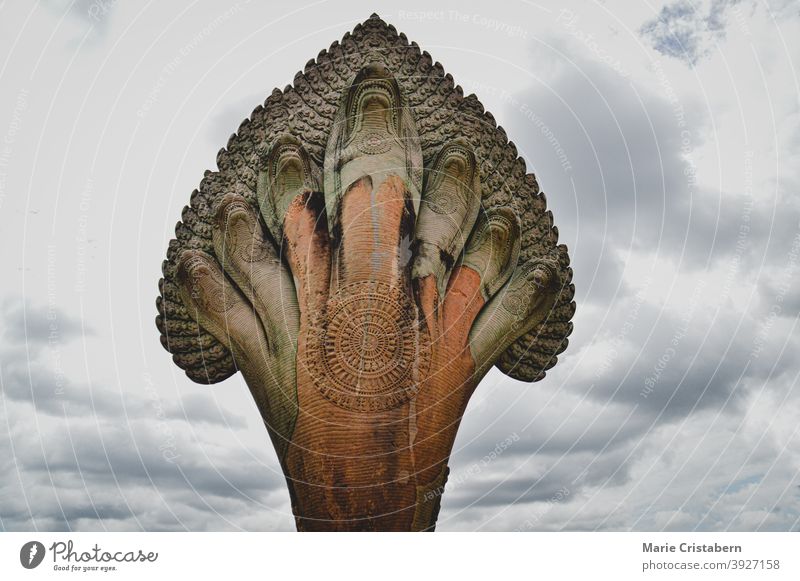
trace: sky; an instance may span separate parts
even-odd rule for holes
[[[800,9],[794,0],[429,2],[215,2],[133,2],[129,0],[0,1],[0,515],[1,530],[293,530],[284,477],[240,374],[212,387],[191,383],[160,346],[154,320],[160,265],[182,208],[228,137],[273,88],[286,86],[305,63],[375,11],[430,53],[468,94],[474,92],[507,132],[540,182],[574,265],[577,308],[569,347],[543,381],[525,385],[492,369],[471,400],[455,444],[437,530],[799,530],[800,522],[799,344],[800,176]]]

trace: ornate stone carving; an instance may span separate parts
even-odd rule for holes
[[[207,173],[185,209],[164,261],[156,321],[165,347],[193,381],[213,384],[241,370],[261,413],[287,478],[298,530],[431,530],[435,525],[458,423],[477,384],[493,364],[516,379],[539,381],[566,346],[575,307],[567,247],[560,245],[544,195],[502,130],[473,95],[467,97],[438,63],[375,15],[307,65],[284,91],[275,90],[240,127],[217,157],[218,170]]]
[[[344,287],[329,300],[325,325],[310,332],[309,347],[306,351],[308,369],[315,385],[326,398],[345,409],[356,411],[378,411],[393,408],[406,402],[414,395],[420,380],[430,365],[430,348],[428,334],[420,331],[416,313],[408,308],[402,289],[377,282],[361,282]]]

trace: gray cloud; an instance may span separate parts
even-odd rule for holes
[[[570,348],[546,385],[525,386],[506,379],[486,379],[471,403],[452,460],[461,467],[453,472],[442,510],[443,528],[504,530],[518,528],[553,530],[660,528],[672,530],[729,528],[748,530],[757,501],[787,485],[786,473],[752,473],[782,454],[776,448],[748,449],[754,454],[745,474],[737,474],[742,459],[729,447],[719,447],[705,428],[713,424],[731,440],[741,439],[748,423],[742,419],[754,400],[794,376],[796,366],[791,356],[799,346],[787,323],[774,323],[769,313],[777,295],[788,313],[794,308],[785,288],[796,283],[796,271],[786,262],[798,224],[796,206],[784,206],[773,221],[773,207],[748,199],[743,192],[711,193],[690,181],[694,152],[709,139],[704,109],[698,102],[674,102],[619,79],[617,73],[561,46],[574,68],[559,68],[548,84],[508,100],[508,109],[518,147],[537,173],[574,261],[580,306]],[[636,295],[657,273],[631,269],[621,258],[632,250],[675,267],[674,276],[690,276],[695,289],[665,303],[651,299],[665,289],[651,287],[640,302]],[[720,454],[718,466],[685,467],[671,449],[693,449],[700,440]],[[642,484],[643,465],[680,472],[673,495],[665,482]],[[742,283],[753,284],[760,268],[771,282],[756,284],[757,294],[744,310],[729,298]],[[785,509],[767,515],[751,527],[781,530],[792,527],[797,515]],[[497,459],[485,460],[492,443],[508,437],[509,426],[517,426],[517,440]],[[744,208],[748,208],[746,245],[736,248]],[[725,264],[730,278],[723,287],[713,269]],[[632,488],[641,500],[628,504],[624,498]],[[741,490],[759,488],[750,498],[742,498]],[[739,513],[726,504],[738,495]],[[683,440],[682,430],[695,434],[696,441]],[[779,495],[774,501],[785,505],[789,497]],[[685,511],[668,511],[686,501]],[[565,170],[562,152],[570,163]]]
[[[172,419],[178,419],[193,423],[197,422],[237,429],[246,427],[246,421],[243,416],[231,412],[219,406],[210,395],[195,393],[184,396],[180,402],[167,411],[167,416]]]
[[[47,341],[47,320],[60,321],[59,349],[66,349],[79,334],[80,326],[60,309],[26,308],[26,333],[19,332],[21,308],[3,309],[4,344],[0,348],[0,372],[3,412],[10,429],[0,431],[0,468],[6,476],[0,483],[0,527],[4,530],[69,530],[94,529],[193,530],[238,528],[248,526],[259,529],[292,526],[283,476],[269,450],[262,447],[254,451],[243,447],[222,449],[213,441],[221,429],[226,435],[247,428],[247,419],[217,404],[209,394],[193,393],[172,402],[151,386],[152,393],[115,392],[107,388],[80,384],[53,371],[52,351]],[[259,520],[250,515],[254,506],[262,511]]]
[[[35,346],[46,344],[50,342],[69,341],[84,334],[89,335],[93,334],[93,330],[77,319],[57,308],[44,306],[34,307],[17,297],[7,298],[2,303],[0,315],[3,321],[2,334],[3,339],[11,344],[20,343]]]
[[[576,288],[582,304],[623,296],[627,293],[623,256],[631,250],[653,249],[662,254],[673,254],[703,264],[711,253],[712,235],[718,212],[730,213],[733,206],[707,208],[685,177],[691,163],[684,154],[684,130],[690,128],[695,148],[702,139],[706,121],[700,105],[693,102],[670,104],[667,100],[619,79],[611,70],[578,54],[570,54],[575,68],[559,70],[545,87],[540,87],[514,98],[508,107],[508,114],[517,131],[516,143],[539,177],[557,221],[563,240],[570,248],[576,274]],[[569,163],[569,169],[565,171],[560,156],[562,149]],[[551,134],[557,139],[561,149],[554,149]]]

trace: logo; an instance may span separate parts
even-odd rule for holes
[[[43,544],[37,541],[30,541],[23,545],[20,551],[20,561],[23,567],[27,569],[33,569],[40,565],[44,558],[45,554],[45,548]]]

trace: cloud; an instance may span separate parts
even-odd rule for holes
[[[692,180],[695,153],[711,139],[705,107],[698,102],[653,92],[569,47],[551,40],[570,61],[541,84],[508,100],[506,112],[518,147],[537,174],[573,259],[579,306],[570,347],[544,382],[528,386],[492,373],[477,390],[461,426],[441,515],[443,530],[648,530],[791,529],[797,526],[798,511],[790,509],[797,479],[793,469],[781,470],[798,435],[784,428],[793,414],[780,395],[792,396],[797,366],[791,355],[800,347],[794,328],[794,301],[785,290],[798,282],[790,253],[798,219],[796,207],[786,204],[773,219],[773,209],[740,191],[712,192]],[[513,435],[515,441],[496,457],[487,456],[493,442],[501,442]],[[715,4],[712,28],[721,25],[724,7]],[[746,244],[736,246],[742,223],[747,225]],[[778,303],[789,315],[770,316]],[[536,51],[537,63],[548,57]]]
[[[2,334],[4,340],[11,343],[22,343],[36,346],[56,341],[69,341],[80,336],[93,334],[93,330],[89,327],[85,326],[83,322],[56,308],[43,306],[33,307],[18,298],[8,298],[3,301],[0,316],[4,322]]]
[[[105,35],[108,29],[113,14],[116,10],[119,0],[48,0],[42,4],[56,15],[61,16],[66,13],[77,22],[84,24],[100,35]]]
[[[640,34],[652,44],[653,48],[661,54],[681,60],[692,66],[711,53],[714,45],[725,38],[725,30],[727,11],[742,0],[711,0],[707,10],[703,10],[704,3],[690,0],[679,0],[663,7],[656,18],[648,21],[641,27]]]
[[[191,393],[184,396],[178,404],[171,407],[167,412],[168,418],[182,420],[191,423],[203,423],[236,429],[247,427],[246,419],[241,415],[233,413],[219,406],[210,395],[198,393]]]
[[[515,129],[515,142],[542,184],[564,241],[570,248],[576,274],[576,290],[583,306],[588,301],[604,302],[624,295],[630,290],[627,285],[626,258],[631,251],[644,250],[672,255],[692,263],[705,264],[714,243],[717,251],[732,249],[737,207],[735,197],[724,205],[692,181],[692,151],[704,144],[708,120],[700,102],[687,99],[673,102],[631,81],[621,82],[615,71],[556,41],[551,42],[570,57],[571,66],[558,68],[545,86],[537,86],[509,100],[506,113]],[[560,158],[562,149],[570,164],[566,170]],[[549,135],[556,137],[560,147],[555,150]],[[723,225],[715,236],[717,221]],[[537,53],[536,60],[547,57]]]
[[[270,448],[262,446],[252,450],[236,441],[249,424],[244,416],[228,411],[208,393],[190,393],[178,399],[166,395],[155,385],[147,385],[144,392],[121,389],[115,391],[97,382],[80,384],[63,373],[48,340],[48,321],[58,320],[60,333],[57,348],[66,354],[72,341],[81,336],[81,325],[60,309],[30,307],[19,301],[5,301],[0,317],[4,332],[0,355],[1,410],[7,426],[0,431],[0,468],[5,476],[0,482],[0,529],[5,530],[203,530],[292,528],[284,479]]]
[[[694,66],[714,53],[719,44],[725,40],[728,25],[732,12],[740,28],[750,36],[748,24],[756,10],[763,10],[772,18],[779,20],[786,20],[800,16],[800,8],[794,0],[677,0],[663,6],[656,17],[647,21],[641,26],[639,33],[659,53],[682,61],[689,66]]]

